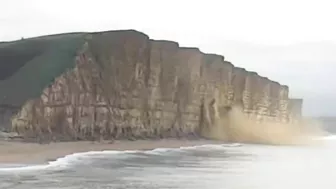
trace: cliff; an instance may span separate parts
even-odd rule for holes
[[[0,44],[0,122],[4,129],[10,129],[23,135],[28,138],[42,138],[46,140],[55,140],[119,139],[124,138],[132,139],[145,138],[185,137],[198,137],[204,129],[211,129],[217,118],[222,116],[234,106],[242,109],[247,117],[258,122],[266,120],[285,123],[289,121],[290,114],[289,109],[288,87],[260,76],[256,73],[235,67],[222,56],[214,54],[206,54],[195,48],[180,47],[177,42],[158,40],[152,40],[145,34],[132,30],[92,33],[76,33],[41,37]]]

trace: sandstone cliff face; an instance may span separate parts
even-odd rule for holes
[[[289,122],[288,87],[275,82],[244,69],[235,67],[229,62],[225,61],[223,56],[203,53],[197,48],[181,48],[176,42],[151,40],[147,35],[134,31],[112,31],[114,32],[92,33],[85,35],[85,41],[74,58],[75,66],[57,77],[52,83],[41,92],[40,97],[27,100],[13,116],[10,122],[14,130],[28,137],[46,137],[50,139],[74,140],[83,139],[115,139],[126,138],[131,139],[161,137],[192,137],[199,136],[204,128],[210,129],[215,123],[220,111],[235,106],[240,107],[249,118],[256,121],[271,120],[277,122]],[[4,124],[9,118],[2,114]]]

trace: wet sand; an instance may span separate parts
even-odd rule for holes
[[[103,142],[91,142],[87,141],[73,142],[64,142],[45,144],[29,143],[6,141],[0,141],[0,164],[37,164],[46,163],[49,161],[53,161],[58,158],[63,157],[69,154],[92,151],[113,150],[149,150],[157,148],[177,148],[183,146],[191,146],[207,144],[216,144],[223,143],[218,141],[203,140],[185,140],[165,139],[163,140],[149,140],[127,141],[114,141],[114,143],[110,144],[109,141]]]

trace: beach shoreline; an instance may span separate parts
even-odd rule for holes
[[[76,153],[82,153],[92,151],[117,150],[115,151],[138,150],[152,150],[158,148],[177,148],[181,147],[202,145],[211,144],[222,144],[224,141],[217,141],[202,139],[193,140],[171,139],[163,139],[159,140],[142,140],[130,141],[124,140],[114,141],[112,144],[111,141],[94,142],[88,141],[64,142],[60,142],[47,144],[29,143],[13,141],[0,141],[0,164],[45,164],[51,161],[55,161],[56,159],[64,157],[64,156]]]

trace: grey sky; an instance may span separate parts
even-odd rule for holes
[[[304,113],[308,115],[314,115],[327,114],[336,115],[331,108],[336,99],[336,87],[332,82],[336,65],[336,45],[332,43],[336,40],[336,28],[334,22],[336,15],[333,0],[252,0],[172,0],[168,1],[148,0],[12,0],[0,0],[1,9],[0,14],[0,41],[5,41],[47,34],[80,31],[93,31],[123,29],[136,29],[144,32],[154,39],[165,39],[177,41],[183,46],[194,46],[199,47],[205,52],[210,52],[222,54],[235,65],[259,72],[260,74],[289,85],[292,96],[305,98]]]

